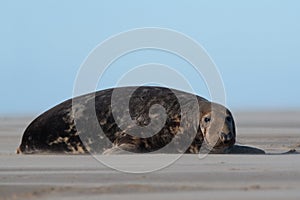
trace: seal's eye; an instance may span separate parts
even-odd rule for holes
[[[211,121],[211,118],[207,117],[205,117],[204,119],[204,123],[205,122],[207,123]]]

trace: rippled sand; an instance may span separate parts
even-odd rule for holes
[[[300,199],[300,154],[286,155],[210,155],[202,159],[195,155],[184,155],[174,163],[160,170],[151,173],[135,174],[125,173],[109,168],[91,156],[34,155],[16,155],[15,151],[20,142],[23,130],[33,118],[29,117],[0,117],[0,199],[115,199],[223,199]],[[253,112],[235,113],[238,129],[238,143],[250,145],[265,149],[269,154],[285,152],[293,148],[299,151],[300,147],[300,112],[285,112],[280,113],[272,112]],[[136,156],[122,155],[106,157],[97,157],[101,160],[109,161],[121,168],[131,170],[155,167],[170,158],[169,155],[142,155],[138,157],[143,161],[133,164]]]

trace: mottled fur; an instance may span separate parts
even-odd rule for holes
[[[115,88],[119,91],[116,99],[121,102],[115,106],[111,106],[111,100],[113,89],[104,90],[78,97],[73,100],[73,110],[72,107],[72,99],[66,101],[56,106],[37,117],[25,130],[20,147],[18,149],[18,153],[56,153],[79,154],[92,153],[103,154],[119,153],[123,150],[138,153],[143,153],[154,152],[170,144],[165,150],[166,153],[199,153],[200,148],[209,149],[213,153],[230,153],[230,149],[234,149],[233,153],[239,153],[239,147],[234,145],[236,136],[234,120],[229,110],[218,104],[212,103],[202,97],[196,96],[198,105],[196,107],[191,100],[196,97],[193,94],[161,87],[138,87],[131,96],[129,103],[129,109],[122,100],[132,87],[125,87],[123,88]],[[122,123],[129,111],[131,119],[135,121],[138,126],[145,127],[153,120],[160,116],[150,112],[150,108],[157,104],[162,106],[166,112],[166,121],[162,129],[158,131],[155,135],[149,136],[145,133],[141,132],[139,133],[141,137],[135,136],[129,134],[133,127],[129,126],[122,129],[118,126],[114,118],[113,113],[118,113],[118,120]],[[191,117],[190,113],[182,113],[182,110],[186,110],[200,117]],[[190,141],[188,148],[186,149],[184,143]],[[257,153],[251,150],[243,153]],[[96,120],[94,120],[93,112],[96,114]],[[178,97],[182,100],[179,105]],[[155,124],[151,128],[156,129]],[[197,128],[192,125],[198,124]],[[100,134],[102,129],[104,134]],[[174,140],[174,144],[169,143]]]

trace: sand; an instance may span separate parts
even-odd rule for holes
[[[74,200],[89,199],[120,199],[124,200],[143,199],[235,199],[300,199],[300,154],[286,155],[209,155],[202,160],[196,155],[184,155],[175,162],[164,168],[154,172],[135,174],[122,172],[109,168],[91,156],[35,155],[16,155],[15,151],[19,143],[24,129],[34,117],[0,117],[0,199],[70,199]],[[237,122],[238,140],[239,144],[246,144],[265,149],[270,154],[285,152],[292,148],[300,149],[300,112],[286,112],[279,113],[271,112],[243,112],[234,114]],[[170,158],[168,155],[140,155],[139,159],[144,161],[138,165],[133,163],[137,156],[124,155],[106,156],[99,159],[110,161],[124,169],[137,169],[150,168]]]

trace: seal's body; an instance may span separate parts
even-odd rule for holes
[[[20,147],[17,149],[18,153],[56,153],[79,154],[92,153],[103,154],[101,153],[110,154],[124,152],[128,151],[138,153],[143,153],[156,152],[163,148],[165,153],[198,153],[202,147],[213,153],[230,153],[230,149],[234,149],[234,153],[239,153],[238,146],[234,146],[236,137],[235,126],[233,117],[229,110],[221,105],[213,103],[201,97],[188,93],[176,90],[160,87],[143,86],[136,88],[128,87],[109,89],[88,94],[68,100],[56,106],[37,117],[25,130]],[[165,116],[164,121],[160,120],[161,114],[154,112],[159,108],[154,105],[160,105],[165,111]],[[131,123],[127,123],[129,117],[139,129],[135,129]],[[139,130],[139,135],[131,135],[135,130]],[[162,121],[161,125],[153,122]],[[252,153],[249,150],[241,153]],[[129,99],[126,105],[125,97]],[[115,97],[113,92],[117,90]],[[149,135],[153,130],[153,134]]]

